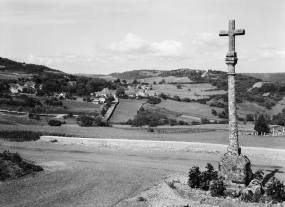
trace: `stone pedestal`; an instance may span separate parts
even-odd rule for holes
[[[219,179],[223,181],[226,188],[226,195],[228,195],[234,197],[239,196],[239,195],[244,188],[249,184],[252,179],[252,175],[251,166],[250,160],[244,155],[240,154],[233,154],[228,152],[222,157],[218,167],[219,168],[218,175]]]

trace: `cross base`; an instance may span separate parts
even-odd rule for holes
[[[244,155],[240,154],[234,154],[227,152],[221,159],[221,160],[218,167],[219,168],[218,175],[219,179],[223,180],[223,182],[226,188],[226,194],[231,194],[235,198],[235,194],[239,194],[241,191],[243,189],[249,184],[252,179],[252,175],[251,166],[250,160]]]

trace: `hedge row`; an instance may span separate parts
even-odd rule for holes
[[[4,140],[20,142],[29,141],[34,141],[40,139],[40,136],[46,135],[53,136],[60,136],[71,137],[71,135],[66,134],[62,133],[48,132],[32,131],[20,130],[1,130],[0,133],[0,139],[4,139]]]

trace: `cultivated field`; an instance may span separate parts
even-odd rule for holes
[[[163,93],[172,97],[176,95],[182,98],[198,99],[210,97],[208,96],[218,94],[223,94],[227,93],[227,91],[221,90],[215,90],[216,88],[210,84],[206,84],[202,83],[204,84],[182,84],[182,88],[178,90],[176,85],[168,84],[159,84],[153,85],[153,90],[149,91],[149,93],[153,93],[154,92],[159,93]],[[214,90],[212,91],[206,91],[208,90]]]
[[[175,82],[182,83],[186,83],[193,82],[187,77],[182,77],[168,76],[166,77],[159,76],[155,77],[142,79],[139,79],[139,81],[143,81],[145,83],[153,84],[154,80],[157,84],[163,79],[167,82],[165,83]]]
[[[99,105],[87,102],[70,100],[62,100],[63,105],[67,107],[67,111],[71,111],[75,113],[76,114],[81,112],[90,113],[95,113],[93,112],[97,111],[99,112],[101,109],[101,105]]]
[[[7,130],[28,130],[48,132],[64,133],[79,137],[99,138],[122,139],[147,140],[174,141],[199,142],[205,143],[220,144],[228,144],[228,131],[216,131],[197,133],[178,133],[162,134],[150,132],[149,133],[146,129],[142,130],[131,130],[123,129],[112,127],[94,127],[64,126],[59,127],[43,126],[22,126],[4,125],[0,125],[0,130],[4,129]],[[261,147],[281,149],[285,149],[285,141],[284,137],[253,136],[245,135],[239,135],[239,141],[241,146]],[[204,125],[204,128],[210,126],[209,129],[213,129],[211,125]],[[177,127],[173,127],[167,126],[168,129],[172,128],[176,130]],[[203,127],[202,125],[201,125],[196,128]],[[226,128],[226,126],[220,125],[222,126]]]
[[[214,109],[219,113],[219,112],[223,111],[223,109],[215,107],[211,107],[207,105],[202,104],[193,102],[181,102],[170,100],[161,100],[163,101],[156,106],[163,108],[180,113],[185,116],[182,117],[192,120],[197,120],[197,118],[195,117],[202,118],[206,118],[210,120],[218,120],[216,121],[223,120],[223,119],[218,118],[217,116],[213,116],[211,113],[211,110]]]
[[[137,111],[145,100],[136,100],[124,99],[120,99],[120,101],[115,110],[109,121],[109,123],[125,123],[130,119],[134,119],[132,118],[136,115]]]

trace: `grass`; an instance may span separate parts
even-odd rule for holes
[[[157,84],[163,79],[167,82],[165,83],[172,82],[176,82],[180,83],[193,82],[187,77],[182,77],[168,76],[166,77],[158,76],[156,77],[147,78],[143,79],[140,79],[140,81],[144,80],[144,84],[145,83],[153,84],[154,80]]]
[[[0,129],[9,130],[26,130],[46,132],[51,132],[64,134],[68,134],[75,137],[98,138],[123,139],[142,140],[172,141],[200,142],[204,143],[223,144],[228,145],[228,130],[222,131],[215,131],[199,133],[170,133],[165,134],[151,133],[147,132],[147,130],[127,130],[119,128],[111,127],[93,127],[65,126],[59,127],[43,126],[39,127],[30,125],[31,126],[22,126],[4,125],[0,125]],[[281,149],[285,149],[285,141],[284,137],[251,136],[245,135],[239,135],[239,141],[241,146],[260,147]],[[176,127],[167,126],[168,129],[175,129]],[[205,125],[203,126],[206,128],[209,126]]]
[[[221,120],[223,119],[219,119],[217,116],[213,116],[211,113],[211,110],[214,109],[218,112],[221,112],[223,109],[215,107],[211,107],[207,105],[201,104],[194,102],[179,102],[171,100],[161,100],[163,101],[155,106],[178,113],[185,115],[184,118],[189,118],[189,120],[197,120],[197,116],[199,118],[206,118],[210,120]]]
[[[20,142],[29,141],[34,141],[40,139],[40,136],[46,135],[53,136],[59,136],[70,137],[71,135],[63,133],[52,132],[48,131],[40,131],[22,130],[7,130],[3,129],[1,130],[0,131],[0,139],[4,139],[4,140]]]
[[[205,91],[205,90],[209,90],[216,89],[216,87],[215,87],[210,84],[202,83],[204,84],[182,84],[182,89],[177,89],[176,85],[168,84],[159,84],[153,85],[153,90],[148,92],[153,93],[153,92],[158,93],[163,93],[169,95],[173,97],[175,95],[179,96],[180,98],[184,98],[197,99],[206,98],[209,96],[217,94],[223,94],[227,93],[227,92],[223,90]],[[190,89],[191,91],[187,90]]]
[[[8,151],[3,151],[0,155],[0,180],[13,179],[17,178],[30,173],[41,171],[43,171],[43,168],[29,161],[25,160],[17,153],[12,153]]]
[[[74,114],[79,114],[81,112],[89,113],[91,114],[95,112],[95,111],[100,112],[101,110],[101,105],[99,105],[87,102],[70,100],[64,99],[66,100],[61,100],[63,104],[63,105],[67,107],[67,110],[56,110],[55,113],[65,113],[72,112]]]
[[[144,104],[145,100],[136,100],[124,99],[120,99],[120,101],[115,110],[112,116],[109,121],[109,123],[126,123],[129,119],[133,119],[133,118],[136,114],[143,102]]]

